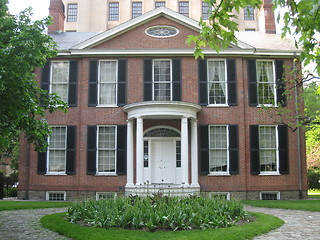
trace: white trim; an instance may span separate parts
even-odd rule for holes
[[[208,145],[209,153],[209,160],[208,158],[209,164],[209,174],[206,176],[230,176],[230,165],[229,154],[230,150],[229,143],[229,126],[231,125],[215,124],[209,124],[208,127],[208,133],[209,147]],[[212,127],[225,127],[226,129],[226,135],[227,145],[226,149],[227,151],[227,170],[225,171],[214,172],[210,172],[210,158],[212,148],[211,150],[210,146],[211,138],[210,139],[211,134],[210,133],[210,128]]]
[[[157,125],[152,127],[151,127],[147,129],[143,132],[143,136],[145,136],[145,134],[152,130],[156,129],[163,128],[169,129],[177,132],[180,134],[180,137],[171,137],[174,138],[181,138],[181,131],[176,128],[170,126],[164,125]],[[154,138],[156,137],[144,137],[145,139]]]
[[[156,38],[168,38],[176,36],[180,33],[179,29],[176,28],[176,27],[165,25],[154,25],[156,26],[151,26],[146,29],[145,30],[145,34],[151,37]],[[149,30],[153,28],[166,28],[171,29],[176,31],[176,33],[172,35],[168,36],[160,36],[152,35],[148,33],[148,29]]]
[[[47,140],[48,144],[46,156],[46,174],[44,175],[67,175],[66,172],[66,168],[67,150],[67,142],[68,130],[67,125],[50,125],[51,128],[56,128],[60,127],[60,128],[64,127],[65,129],[65,148],[64,146],[65,156],[65,170],[63,171],[58,172],[54,171],[49,171],[49,165],[50,147],[49,142],[50,144],[50,137],[52,136],[49,136]],[[62,150],[64,150],[63,149],[59,149]]]
[[[154,64],[155,62],[168,61],[170,62],[170,96],[170,100],[168,101],[172,101],[173,97],[173,79],[172,75],[173,71],[172,66],[172,59],[153,59],[152,62],[152,97],[153,101],[158,101],[160,100],[155,100],[155,95],[154,97],[155,89],[154,90],[155,83],[169,83],[169,82],[159,81],[160,82],[155,82],[154,79]]]
[[[218,107],[223,106],[229,106],[228,103],[228,82],[227,65],[227,60],[225,59],[214,59],[210,58],[206,60],[207,67],[206,65],[207,71],[207,90],[208,106],[220,106]],[[215,103],[209,103],[210,99],[209,98],[209,91],[210,93],[209,84],[209,62],[224,62],[224,66],[225,82],[224,80],[225,88],[225,103],[213,104]],[[219,83],[221,82],[223,81],[219,81]]]
[[[117,125],[97,125],[96,130],[96,174],[94,175],[99,176],[117,176]],[[115,131],[115,137],[114,139],[115,143],[113,151],[114,149],[115,153],[115,160],[114,158],[115,164],[115,171],[113,172],[99,172],[98,170],[99,160],[98,162],[99,156],[99,149],[98,145],[99,141],[99,128],[102,127],[114,127]],[[108,150],[112,150],[113,149],[108,149]]]
[[[260,200],[263,200],[262,197],[263,194],[276,194],[277,196],[277,200],[280,200],[281,198],[280,191],[260,191]]]
[[[66,201],[66,191],[46,191],[46,201]],[[64,194],[63,199],[64,200],[49,200],[50,193],[51,194]]]
[[[119,107],[117,106],[118,92],[118,60],[112,59],[100,59],[98,62],[98,76],[97,97],[97,107]],[[100,63],[103,62],[116,62],[116,66],[115,73],[116,80],[114,84],[115,84],[115,104],[100,104],[100,86],[101,82],[100,79],[101,71],[101,67]]]

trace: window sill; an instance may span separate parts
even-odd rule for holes
[[[45,174],[47,176],[65,176],[68,175],[64,172],[65,173],[54,172],[50,172]]]
[[[96,173],[95,176],[119,176],[115,173]]]
[[[115,105],[98,105],[95,107],[100,108],[116,108],[119,106]]]
[[[280,176],[281,174],[277,172],[266,172],[264,173],[260,173],[259,176]]]
[[[231,176],[231,174],[229,173],[210,173],[206,176]]]
[[[226,108],[231,107],[227,104],[208,104],[207,107],[209,108],[214,107],[212,108],[219,107],[225,107]]]
[[[257,107],[260,108],[266,107],[267,108],[278,108],[278,106],[277,105],[269,104],[258,104]]]

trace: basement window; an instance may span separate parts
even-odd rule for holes
[[[50,192],[46,192],[46,200],[49,201],[66,201],[66,192],[64,191],[58,191],[52,192],[54,191],[48,191]]]
[[[280,192],[260,192],[260,200],[280,200]]]
[[[230,200],[230,193],[228,192],[210,192],[209,197],[212,198],[219,198],[227,200]]]
[[[115,199],[117,197],[117,193],[113,192],[96,192],[96,200],[105,199]]]

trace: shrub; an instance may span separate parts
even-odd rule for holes
[[[113,199],[93,200],[87,200],[82,202],[76,203],[68,209],[67,219],[71,222],[83,221],[86,225],[96,227],[108,229],[112,228],[135,229],[142,229],[152,231],[159,229],[181,230],[202,229],[228,227],[233,225],[241,219],[245,219],[246,215],[244,211],[241,203],[233,201],[229,201],[219,198],[209,198],[195,197],[185,198],[161,196],[148,197],[142,198],[134,195],[130,197]]]
[[[320,187],[320,182],[319,184],[320,178],[320,169],[318,168],[309,168],[307,172],[308,178],[308,185],[309,189],[319,189]]]

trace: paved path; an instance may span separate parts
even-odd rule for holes
[[[320,240],[320,212],[316,212],[295,210],[276,209],[266,208],[261,208],[249,206],[245,206],[245,211],[259,212],[268,214],[276,216],[285,221],[285,224],[279,228],[268,233],[262,235],[253,239],[260,240],[264,239],[269,240],[295,240],[293,239],[302,240]]]
[[[56,240],[64,240],[69,239],[57,234],[59,233],[52,232],[47,229],[43,228],[39,222],[40,218],[45,215],[61,212],[65,212],[67,208],[61,209],[52,208],[50,209],[42,209],[26,210],[4,211],[0,211],[0,239],[9,240]]]
[[[55,213],[66,211],[66,209],[37,209],[35,210],[0,211],[0,239],[11,240],[57,240],[68,240],[65,237],[41,227],[39,221],[42,216]],[[313,212],[293,210],[275,209],[251,207],[252,206],[245,206],[246,211],[260,212],[274,215],[284,220],[285,224],[281,227],[264,235],[254,238],[256,240],[295,240],[293,239],[302,240],[311,240],[320,239],[320,212]]]

